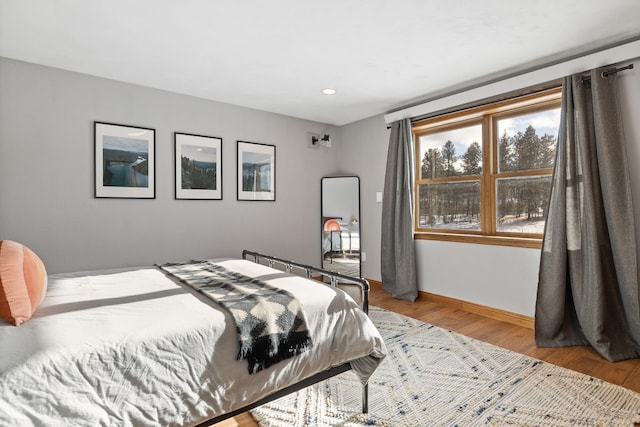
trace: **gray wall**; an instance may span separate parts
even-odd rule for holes
[[[383,116],[375,116],[340,128],[342,144],[340,150],[339,170],[344,174],[351,174],[360,176],[361,219],[360,224],[362,263],[362,276],[371,279],[380,280],[380,233],[382,210],[382,203],[376,202],[376,193],[383,190],[389,134]]]
[[[268,113],[7,59],[0,57],[0,238],[22,242],[32,248],[44,261],[49,273],[138,265],[193,258],[239,256],[244,247],[315,265],[320,265],[320,181],[322,176],[336,173],[340,143],[338,129],[324,124]],[[94,199],[94,157],[93,120],[156,128],[156,200]],[[175,131],[223,137],[223,201],[174,200],[174,135]],[[236,140],[276,144],[276,202],[236,201]],[[316,150],[307,148],[307,132],[331,133],[333,148]]]

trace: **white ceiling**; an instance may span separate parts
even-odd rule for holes
[[[0,0],[0,56],[36,63],[334,125],[342,125],[408,105],[416,101],[640,36],[640,0],[395,0]],[[320,93],[327,86],[339,91],[332,97]]]

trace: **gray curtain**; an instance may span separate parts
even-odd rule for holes
[[[383,194],[382,219],[381,254],[381,272],[383,289],[391,293],[392,297],[405,300],[414,301],[418,294],[415,264],[415,253],[413,235],[413,178],[414,156],[413,137],[410,120],[404,119],[392,123],[389,144]]]
[[[640,310],[634,218],[624,138],[617,97],[616,75],[602,76],[602,69],[591,70],[590,81],[583,82],[581,74],[564,78],[561,121],[548,215],[545,228],[541,258],[535,318],[535,343],[541,347],[557,347],[577,345],[590,345],[610,362],[640,357]]]

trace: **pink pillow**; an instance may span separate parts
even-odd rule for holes
[[[22,244],[3,239],[0,243],[0,317],[13,325],[17,326],[30,319],[37,307],[42,301],[45,295],[47,287],[47,274],[43,263],[34,252]]]

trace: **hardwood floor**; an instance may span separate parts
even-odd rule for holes
[[[640,392],[640,359],[636,359],[613,363],[606,361],[589,347],[574,347],[555,349],[535,347],[533,330],[450,307],[441,304],[420,299],[413,303],[394,299],[374,284],[370,296],[370,304],[379,307],[406,315],[431,324],[511,350],[524,354],[610,382]],[[247,413],[214,425],[216,427],[254,427],[258,426]]]

